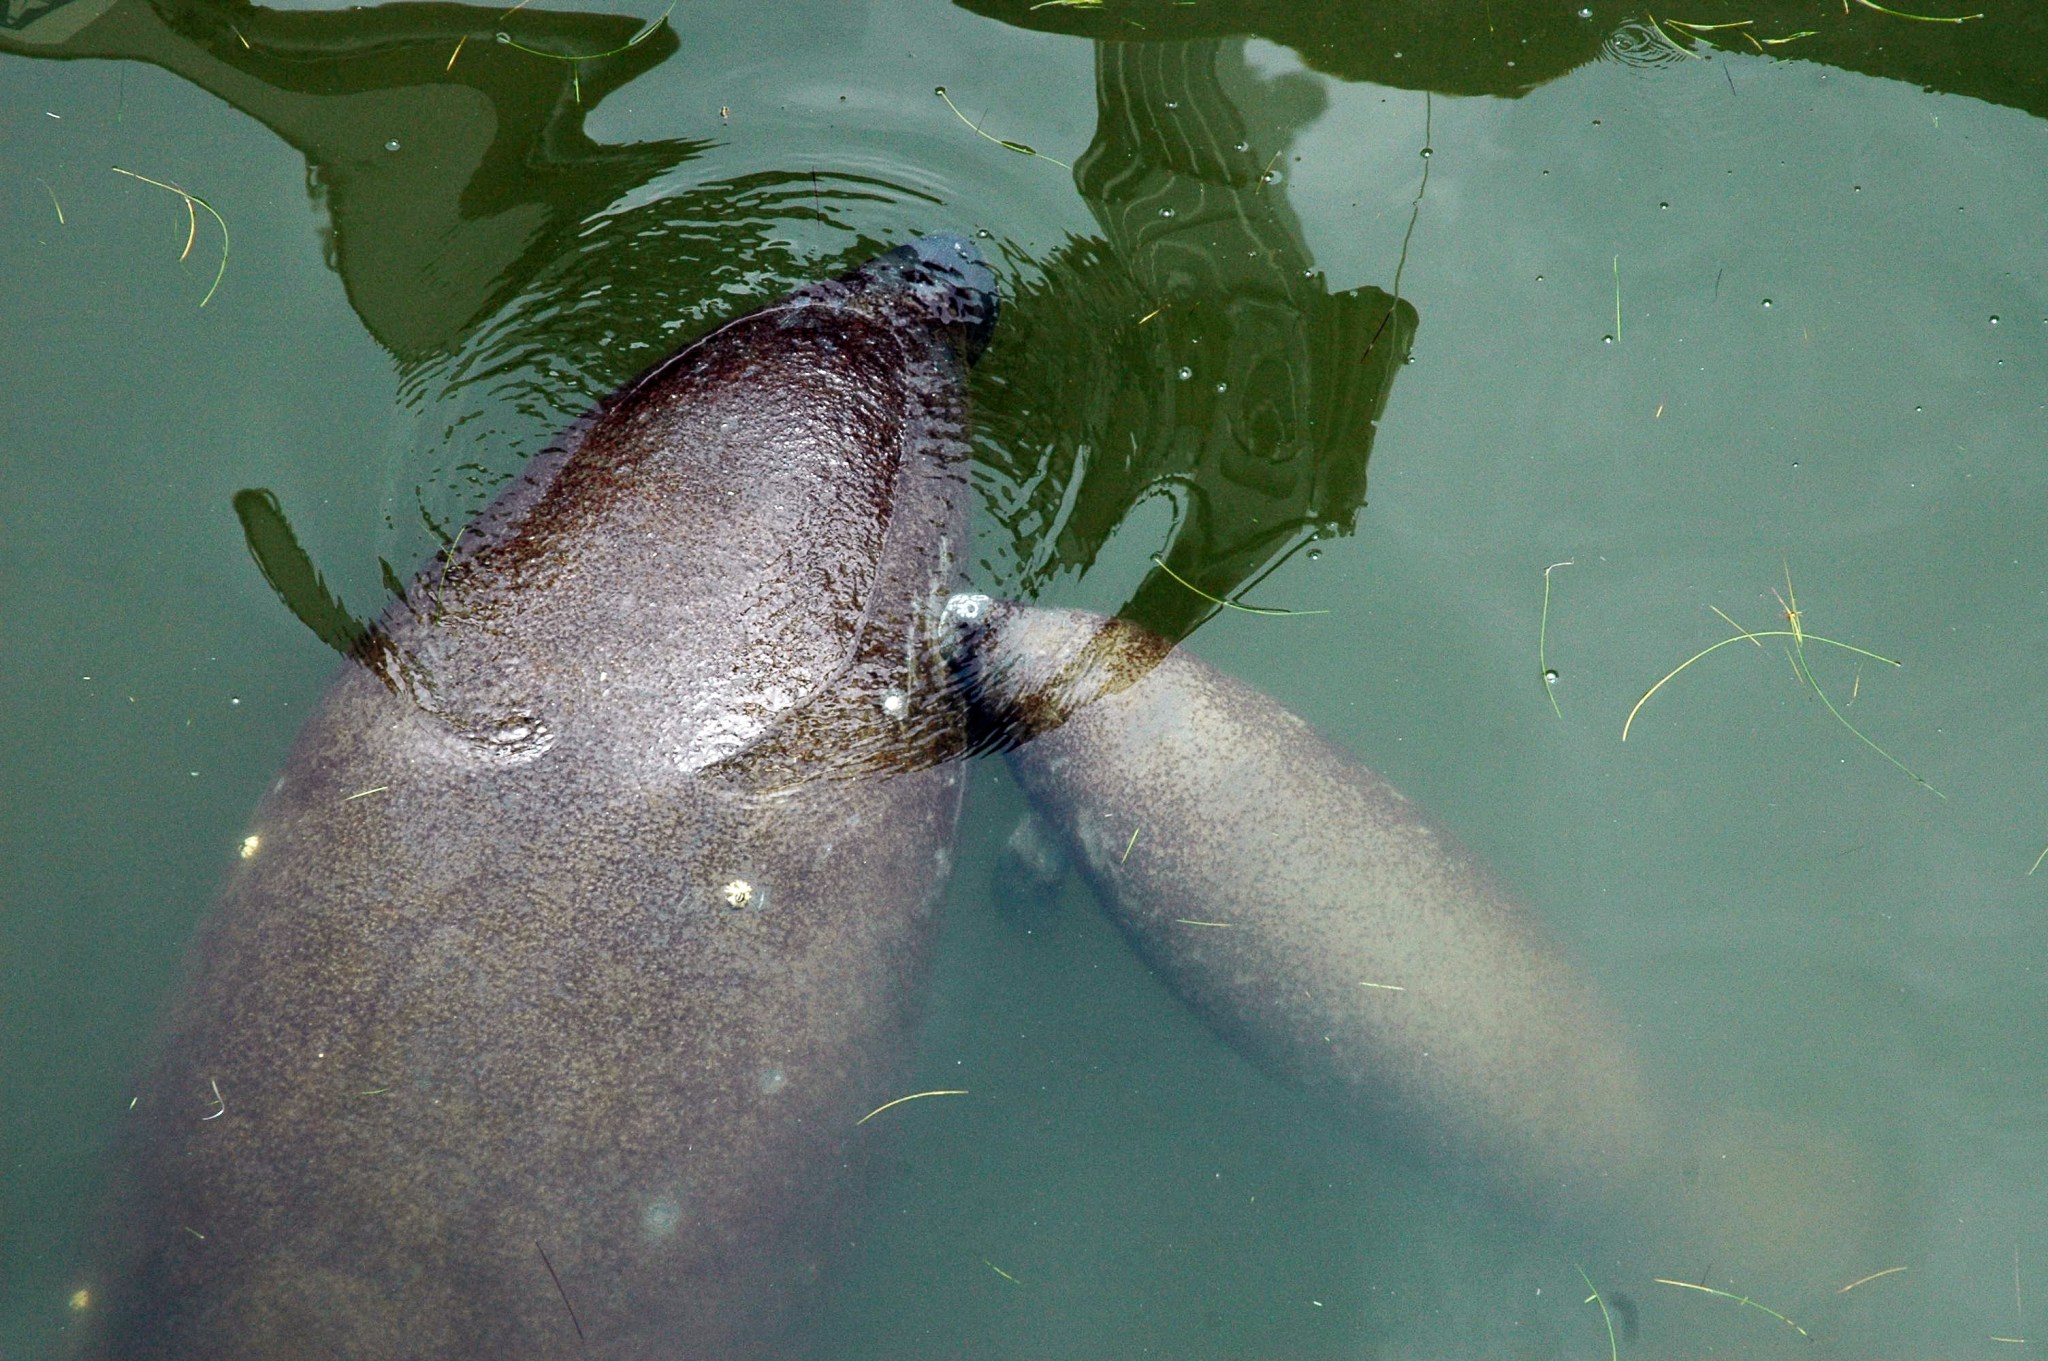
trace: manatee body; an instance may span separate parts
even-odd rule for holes
[[[1060,830],[1115,923],[1171,988],[1218,1033],[1270,1072],[1323,1095],[1442,1169],[1461,1171],[1528,1210],[1553,1211],[1639,1173],[1655,1144],[1649,1104],[1627,1043],[1554,939],[1419,807],[1277,704],[1136,625],[1082,613],[993,604],[965,596],[951,607],[964,620],[958,656],[987,726],[979,740],[1002,746],[1035,807]]]
[[[649,371],[526,471],[391,608],[324,699],[257,813],[221,903],[196,943],[160,1060],[132,1114],[114,1235],[124,1247],[93,1295],[110,1300],[95,1354],[115,1358],[731,1358],[783,1353],[789,1322],[843,1216],[864,1112],[894,1095],[958,805],[961,720],[928,643],[964,526],[963,374],[995,320],[994,280],[964,241],[929,237],[733,322]]]

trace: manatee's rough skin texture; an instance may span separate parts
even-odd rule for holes
[[[1403,1145],[1449,1167],[1470,1169],[1526,1209],[1568,1210],[1602,1178],[1632,1181],[1652,1147],[1651,1122],[1632,1055],[1583,978],[1528,910],[1513,900],[1420,808],[1271,700],[1129,623],[1073,612],[992,605],[964,624],[960,656],[990,744],[1011,745],[1010,764],[1037,806],[1066,836],[1108,912],[1144,956],[1207,1023],[1266,1069],[1364,1112]]]
[[[963,537],[963,372],[994,321],[993,279],[963,241],[934,237],[736,321],[649,372],[527,472],[390,611],[315,714],[249,829],[253,846],[196,946],[160,1064],[134,1110],[121,1224],[130,1254],[93,1292],[113,1299],[100,1357],[283,1361],[299,1358],[737,1358],[782,1353],[788,1320],[834,1236],[867,1110],[900,1092],[898,1070],[958,805],[960,721],[928,646],[950,552]]]

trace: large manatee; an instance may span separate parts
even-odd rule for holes
[[[256,815],[219,907],[196,942],[159,1062],[132,1112],[97,1355],[116,1358],[735,1358],[777,1353],[844,1209],[856,1121],[895,1087],[959,800],[961,723],[929,643],[964,527],[963,374],[995,321],[994,278],[963,240],[931,237],[733,322],[646,372],[529,468],[387,611],[320,705]]]

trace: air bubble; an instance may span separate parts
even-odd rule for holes
[[[1178,379],[1182,381],[1190,380],[1193,376],[1193,371],[1191,367],[1183,366],[1178,369],[1177,374]]]
[[[962,592],[949,597],[943,611],[949,618],[966,621],[981,619],[993,603],[990,597],[983,594]]]
[[[644,1236],[653,1240],[664,1240],[674,1235],[681,1223],[682,1209],[679,1201],[674,1196],[662,1196],[648,1203],[642,1211],[642,1228]]]
[[[396,139],[390,139],[385,144],[385,151],[394,153],[400,150],[402,144]]]

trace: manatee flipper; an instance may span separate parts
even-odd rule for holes
[[[1046,825],[1044,818],[1029,810],[1016,822],[997,857],[989,888],[999,911],[1011,925],[1028,933],[1046,921],[1055,911],[1071,867],[1062,835]]]
[[[965,533],[964,371],[995,319],[994,279],[963,240],[930,238],[728,324],[628,385],[562,446],[541,457],[389,606],[320,704],[255,816],[125,1129],[105,1264],[90,1284],[94,1357],[253,1361],[604,1357],[611,1361],[711,1361],[785,1355],[829,1250],[844,1242],[855,1172],[881,1128],[855,1129],[861,1114],[897,1094],[959,801],[963,717],[931,658],[948,554]]]
[[[1557,941],[1420,808],[1276,703],[1133,624],[1074,612],[985,604],[969,608],[959,655],[988,745],[1008,746],[1011,766],[1041,813],[1060,828],[1115,923],[1175,992],[1217,1032],[1266,1069],[1364,1116],[1403,1145],[1442,1165],[1477,1170],[1489,1185],[1530,1208],[1552,1210],[1638,1172],[1655,1145],[1654,1123],[1630,1046]]]

